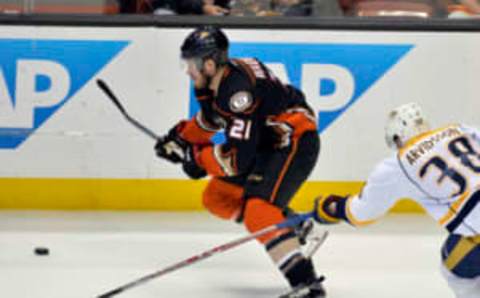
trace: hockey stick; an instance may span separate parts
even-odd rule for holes
[[[218,246],[191,257],[162,269],[137,279],[98,296],[96,298],[107,298],[112,297],[120,293],[149,281],[153,279],[187,266],[191,265],[214,255],[228,250],[250,241],[256,238],[276,230],[279,229],[293,227],[308,219],[313,217],[315,213],[311,211],[310,213],[300,214],[287,219],[281,223],[267,227],[254,233]]]
[[[118,109],[126,119],[129,122],[140,130],[147,135],[156,140],[160,137],[150,129],[146,127],[135,119],[130,116],[125,109],[113,92],[105,82],[101,79],[97,79],[97,83],[98,87],[102,90]]]

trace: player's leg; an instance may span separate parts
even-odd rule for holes
[[[238,218],[242,209],[243,203],[243,188],[239,185],[225,179],[217,178],[212,178],[205,189],[203,195],[203,205],[212,214],[223,219],[230,220],[234,220]]]
[[[480,236],[472,237],[464,237],[460,235],[450,235],[447,239],[442,249],[442,257],[443,261],[442,268],[442,273],[446,279],[450,287],[458,298],[476,298],[480,297]]]
[[[283,208],[287,208],[291,200],[300,187],[305,182],[315,166],[320,146],[318,136],[316,133],[308,132],[298,140],[296,147],[296,153],[292,155],[292,157],[288,166],[284,168],[284,175],[277,180],[277,184],[271,199],[276,205]]]
[[[292,197],[311,172],[318,156],[319,144],[318,135],[314,132],[306,133],[289,147],[282,150],[260,154],[255,169],[250,175],[245,185],[245,191],[246,205],[244,215],[245,225],[250,232],[255,232],[267,226],[281,222],[286,218],[283,211],[288,205]],[[293,229],[286,229],[281,231],[276,231],[259,238],[258,240],[265,245],[266,250],[279,269],[284,275],[292,287],[308,284],[312,284],[319,280],[316,275],[312,261],[303,255],[297,235]],[[323,297],[325,293],[320,284],[318,287],[305,297]]]
[[[290,163],[286,169],[284,176],[277,183],[277,188],[275,195],[272,199],[275,205],[283,208],[287,208],[291,200],[295,194],[308,177],[315,166],[319,151],[320,143],[316,132],[308,132],[297,141],[297,153],[293,155]],[[310,279],[310,282],[303,282],[304,285],[307,284],[312,288],[312,292],[311,297],[326,295],[322,285],[323,278],[319,279]],[[313,275],[316,275],[313,269]],[[310,259],[306,260],[311,263]],[[311,264],[312,270],[313,268],[313,264]],[[307,293],[306,297],[310,297]]]

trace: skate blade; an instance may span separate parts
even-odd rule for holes
[[[316,233],[307,238],[307,246],[304,251],[304,256],[307,258],[311,258],[318,250],[323,244],[327,238],[329,233],[325,230],[320,233]]]
[[[309,288],[305,286],[306,287],[298,288],[300,289],[295,289],[278,297],[279,298],[301,298],[308,294],[309,292]]]

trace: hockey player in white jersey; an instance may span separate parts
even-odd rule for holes
[[[400,106],[389,113],[386,125],[386,139],[388,146],[396,150],[395,155],[382,161],[371,174],[360,194],[345,197],[334,195],[317,199],[316,211],[316,220],[321,223],[335,223],[343,220],[355,226],[370,223],[384,214],[401,198],[410,198],[416,201],[439,223],[450,233],[442,248],[442,271],[457,298],[480,298],[480,131],[461,124],[453,124],[435,130],[430,129],[421,109],[416,102]]]

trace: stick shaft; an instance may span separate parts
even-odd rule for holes
[[[144,283],[150,280],[193,264],[217,254],[228,250],[250,241],[256,238],[269,233],[278,229],[286,228],[294,226],[314,216],[313,213],[307,213],[305,214],[301,214],[291,218],[287,219],[281,223],[267,227],[254,233],[215,247],[202,253],[198,254],[160,270],[144,276],[114,289],[97,297],[100,298],[107,298],[112,297],[124,291]]]
[[[159,136],[154,132],[153,131],[142,124],[135,119],[129,116],[130,115],[125,115],[125,117],[130,123],[136,127],[141,131],[156,141],[157,140],[159,139]]]
[[[116,96],[107,84],[103,80],[99,79],[98,78],[97,83],[98,87],[102,90],[117,108],[122,114],[128,122],[147,135],[153,139],[156,140],[160,137],[150,129],[145,126],[129,115],[124,107]]]

